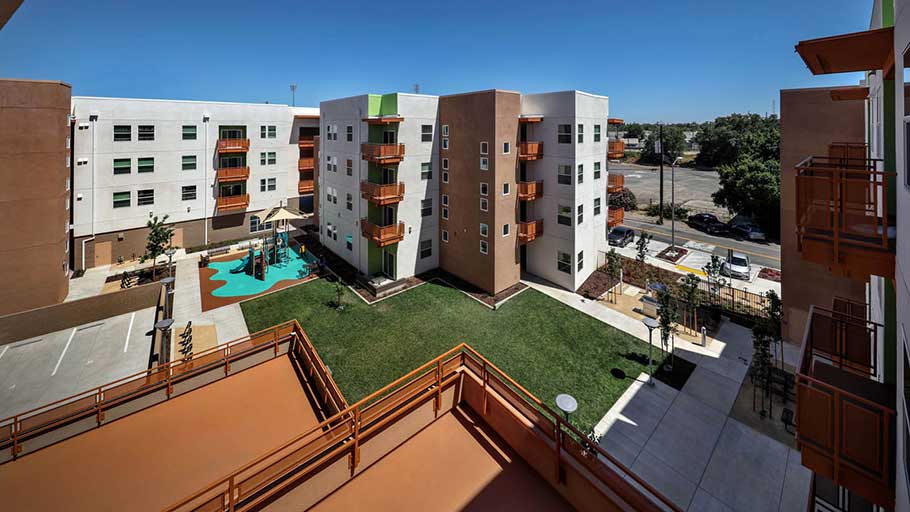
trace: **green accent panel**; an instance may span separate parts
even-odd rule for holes
[[[372,183],[381,183],[382,174],[381,169],[376,163],[370,162],[368,166],[368,181]]]
[[[368,241],[368,264],[367,266],[368,274],[373,274],[381,272],[382,259],[382,250],[373,243]]]
[[[887,383],[896,383],[896,374],[897,356],[896,349],[897,345],[896,308],[896,296],[895,289],[890,279],[884,278],[884,339],[879,342],[883,343],[884,355],[884,381]]]
[[[368,115],[370,116],[389,115],[398,114],[397,103],[397,93],[381,95],[375,94],[368,94]]]
[[[895,87],[896,85],[894,80],[884,80],[883,85],[884,91],[883,100],[884,120],[883,118],[884,167],[884,171],[892,173],[896,171],[896,129],[895,106]],[[888,213],[891,215],[896,215],[896,190],[898,185],[896,175],[886,177],[888,190],[887,198],[888,204]]]
[[[894,25],[894,0],[882,0],[882,28],[891,27]]]
[[[397,133],[398,129],[398,125],[395,123],[386,126],[370,125],[368,133],[368,142],[375,143],[383,143],[383,133],[386,131],[394,131]]]

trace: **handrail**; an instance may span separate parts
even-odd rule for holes
[[[230,152],[234,151],[245,152],[249,150],[250,141],[249,138],[218,138],[216,145],[216,150],[221,151]]]
[[[216,198],[216,208],[227,209],[242,207],[245,207],[249,205],[249,194],[238,194],[240,195],[228,196],[220,196]]]
[[[324,461],[350,450],[352,474],[358,463],[360,439],[394,421],[409,410],[398,406],[433,392],[438,408],[441,389],[451,383],[463,369],[471,370],[465,364],[465,358],[469,356],[478,367],[495,371],[498,377],[523,395],[516,398],[552,417],[554,431],[541,430],[554,442],[558,462],[566,429],[587,447],[606,459],[659,503],[673,511],[682,511],[675,504],[570,424],[548,406],[467,344],[461,343],[451,349],[350,405],[340,412],[256,458],[167,508],[167,511],[181,510],[188,506],[192,507],[220,499],[224,509],[234,511],[239,502],[249,499],[257,505],[284,488],[280,482],[297,481]],[[268,478],[260,478],[248,489],[241,489],[242,484],[261,475],[267,470],[274,470]],[[428,376],[432,378],[426,386],[408,389],[410,385]],[[461,364],[442,375],[446,365],[461,356]],[[381,410],[364,421],[363,413],[378,405]],[[380,404],[385,400],[392,400],[392,404],[384,409]],[[267,465],[253,472],[249,472],[263,463]],[[344,430],[341,436],[334,432],[340,428]],[[321,432],[323,436],[313,439],[309,438]],[[300,455],[292,460],[285,460],[295,454]],[[483,375],[484,383],[489,376]],[[568,457],[574,455],[566,451]],[[603,467],[613,472],[607,465]]]

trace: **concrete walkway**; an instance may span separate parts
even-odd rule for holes
[[[684,509],[691,511],[779,511],[804,510],[808,499],[810,472],[801,465],[799,453],[728,416],[746,375],[752,355],[751,330],[725,321],[715,337],[702,347],[677,338],[674,354],[698,365],[680,392],[656,380],[653,387],[647,385],[647,374],[640,375],[594,428],[596,434],[601,435],[601,447]],[[539,279],[530,278],[525,280],[528,285],[574,308],[643,340],[648,341],[648,330],[640,321]],[[786,346],[785,359],[794,360],[796,348]]]
[[[215,325],[217,341],[220,344],[245,336],[249,334],[240,305],[237,303],[203,312],[202,307],[197,258],[187,258],[176,261],[176,277],[173,317],[176,325],[182,326],[191,321],[196,325]]]

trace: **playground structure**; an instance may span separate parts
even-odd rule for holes
[[[232,274],[245,273],[261,280],[265,279],[270,265],[280,265],[288,262],[290,258],[289,251],[291,250],[289,237],[287,232],[281,232],[272,237],[262,239],[250,244],[247,255],[242,259],[241,264],[230,271]],[[304,246],[299,246],[301,253],[305,250]]]

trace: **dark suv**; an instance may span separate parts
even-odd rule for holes
[[[689,226],[703,231],[709,234],[717,235],[729,233],[729,227],[718,219],[715,215],[706,213],[700,213],[689,216],[688,221]]]
[[[633,241],[635,234],[634,230],[623,226],[618,226],[611,230],[608,236],[609,246],[615,246],[624,247]]]

